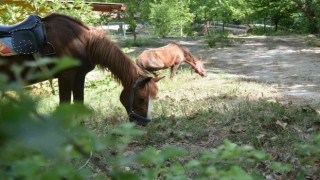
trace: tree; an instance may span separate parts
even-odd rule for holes
[[[256,19],[261,18],[271,18],[272,22],[275,26],[275,31],[277,31],[280,23],[282,19],[293,17],[292,16],[293,13],[296,12],[296,8],[294,4],[291,0],[284,0],[280,1],[276,0],[249,0],[248,3],[254,11],[252,15],[256,17]]]
[[[211,21],[213,20],[213,16],[211,15],[213,12],[214,7],[216,3],[209,0],[200,0],[198,1],[192,1],[190,5],[190,7],[192,11],[195,15],[195,19],[198,21],[202,22],[203,20],[205,27],[205,31],[209,36],[209,29],[208,31],[210,24],[211,26]]]
[[[319,27],[320,29],[320,0],[293,0],[294,2],[303,14],[304,14],[308,21],[308,31],[312,33],[318,33],[320,32]]]
[[[206,31],[209,36],[210,34],[208,29],[213,20],[218,21],[222,21],[224,26],[224,24],[232,21],[233,20],[240,20],[245,18],[248,10],[245,6],[245,1],[241,0],[214,0],[216,1],[208,0],[201,0],[199,1],[194,1],[191,5],[191,7],[195,14],[197,14],[197,18],[203,20],[206,28]]]
[[[4,4],[0,6],[0,24],[11,24],[16,23],[26,18],[30,14],[36,14],[43,17],[53,12],[61,13],[70,15],[76,17],[89,24],[93,24],[96,20],[92,15],[91,11],[92,7],[86,4],[84,0],[74,0],[72,4],[65,1],[55,1],[49,2],[45,0],[25,0],[27,1],[22,1],[18,4]]]
[[[133,32],[134,39],[135,41],[137,37],[137,33],[136,31],[138,24],[148,19],[148,15],[150,12],[150,0],[115,0],[112,2],[117,2],[124,3],[127,8],[126,11],[119,13],[119,15],[121,14],[124,21],[125,22],[128,24],[129,24],[130,28]]]
[[[175,30],[179,29],[180,28],[182,22],[182,26],[188,23],[193,19],[193,15],[189,12],[188,3],[188,1],[184,1],[183,5],[182,3],[182,9],[180,6],[180,0],[163,0],[161,1],[156,1],[153,3],[151,3],[150,15],[149,18],[151,23],[154,27],[154,32],[162,37],[165,37]]]

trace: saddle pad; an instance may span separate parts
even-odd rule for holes
[[[19,54],[13,50],[12,39],[12,37],[3,37],[5,38],[0,38],[0,56],[11,56]]]

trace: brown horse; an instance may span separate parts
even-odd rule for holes
[[[70,16],[55,13],[40,19],[44,25],[46,33],[47,42],[50,43],[55,50],[55,54],[49,56],[57,57],[68,56],[75,58],[80,62],[80,66],[57,73],[54,77],[58,78],[60,103],[65,102],[71,103],[71,94],[75,101],[83,103],[84,99],[84,91],[85,77],[87,73],[94,69],[96,65],[109,69],[116,81],[120,83],[123,87],[120,97],[120,101],[125,108],[129,116],[130,121],[137,121],[138,124],[145,125],[150,121],[149,117],[150,111],[151,100],[155,98],[158,90],[156,83],[161,78],[154,78],[150,77],[142,70],[115,44],[107,38],[105,32],[94,27],[87,25],[80,21]],[[20,54],[15,56],[6,56],[0,57],[6,63],[0,63],[0,73],[7,74],[12,82],[15,79],[10,69],[11,64],[22,64],[28,61],[35,61],[33,55],[24,55]],[[24,72],[28,72],[27,68]],[[23,73],[22,76],[27,73]]]
[[[188,63],[195,71],[197,73],[201,76],[206,76],[206,71],[204,67],[203,61],[200,60],[195,57],[186,49],[182,46],[176,43],[171,43],[163,47],[147,50],[143,51],[136,59],[136,61],[137,65],[146,70],[152,73],[156,76],[158,75],[154,72],[156,71],[164,69],[171,68],[171,72],[170,76],[171,80],[176,73],[177,68],[184,62]]]

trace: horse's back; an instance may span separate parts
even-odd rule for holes
[[[172,66],[175,64],[180,63],[183,59],[183,52],[178,48],[170,44],[163,47],[147,50],[144,51],[138,56],[136,61],[142,64],[146,67],[153,66],[157,66],[163,68],[167,68]]]
[[[144,50],[136,59],[136,61],[137,65],[149,71],[159,70],[165,67],[164,63],[163,62],[162,55],[154,51],[150,50]]]

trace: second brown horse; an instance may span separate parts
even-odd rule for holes
[[[146,70],[152,73],[156,76],[158,75],[154,72],[164,69],[171,68],[171,72],[170,77],[172,79],[176,73],[178,67],[184,62],[188,63],[195,71],[197,73],[201,76],[205,76],[207,75],[206,70],[205,70],[203,61],[198,59],[192,55],[189,51],[182,46],[176,43],[171,43],[163,47],[147,50],[143,51],[136,59],[136,61],[137,65]]]

